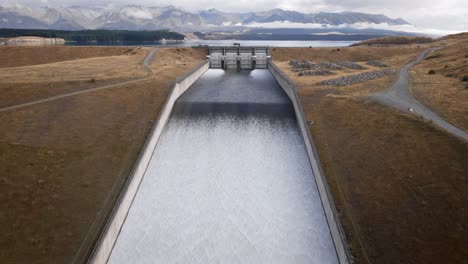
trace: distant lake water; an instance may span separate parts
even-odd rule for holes
[[[131,42],[127,41],[119,42],[66,42],[65,46],[66,45],[71,46],[169,46],[184,47],[201,45],[218,46],[230,46],[234,43],[239,43],[243,46],[259,46],[282,47],[310,47],[308,46],[317,47],[345,47],[357,42],[358,41],[280,41],[246,40],[192,40],[190,41],[177,42],[173,43],[169,42],[165,43],[155,42]]]

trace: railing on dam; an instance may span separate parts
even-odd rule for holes
[[[210,68],[217,69],[234,69],[241,70],[262,69],[266,69],[268,66],[269,52],[268,47],[249,47],[231,46],[229,47],[209,47],[209,53],[208,57],[210,62]]]

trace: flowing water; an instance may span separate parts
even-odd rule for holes
[[[268,70],[233,72],[210,69],[177,102],[170,119],[156,148],[150,164],[110,258],[110,263],[334,263],[338,262],[303,141],[299,131],[291,103]]]

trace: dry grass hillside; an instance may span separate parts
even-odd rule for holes
[[[413,94],[423,103],[453,124],[468,132],[468,39],[466,39],[450,45],[448,45],[439,50],[432,52],[419,64],[413,68],[410,75]]]
[[[104,47],[97,49],[94,47],[79,47],[57,46],[0,46],[0,55],[2,59],[0,61],[0,68],[18,67],[65,61],[97,57],[116,56],[128,54],[132,53],[133,48],[125,47]]]
[[[335,48],[271,48],[271,55],[275,62],[288,62],[292,59],[299,59],[315,61],[340,61],[349,60],[363,62],[374,60],[380,60],[389,58],[393,56],[410,54],[414,54],[419,50],[421,51],[427,46],[423,45],[419,48],[415,45],[411,46],[405,45],[407,46],[383,47],[379,48],[378,52],[376,52],[374,47],[361,46],[357,47]]]
[[[142,64],[144,58],[149,50],[146,48],[132,48],[131,51],[122,55],[79,59],[62,61],[58,62],[44,63],[39,65],[5,68],[0,68],[0,107],[4,107],[41,99],[70,92],[92,88],[121,81],[147,76],[148,72],[144,68]],[[8,51],[8,56],[18,51],[18,49],[13,49]],[[86,55],[104,53],[95,51],[93,52],[87,52]],[[20,47],[28,51],[31,47]],[[54,50],[49,49],[50,53],[55,54]],[[62,47],[58,47],[60,51]],[[37,47],[41,49],[44,47]]]
[[[422,44],[434,42],[432,38],[424,37],[420,37],[398,36],[390,36],[388,37],[376,38],[367,40],[353,44],[352,46],[371,45],[392,45],[411,44]]]
[[[468,32],[461,32],[463,33],[454,34],[445,36],[437,39],[438,40],[457,40],[468,39]]]
[[[468,255],[465,245],[464,231],[468,227],[463,214],[466,197],[464,189],[466,185],[468,145],[420,119],[374,102],[369,97],[372,93],[388,88],[393,83],[397,70],[409,61],[413,59],[429,45],[424,43],[419,49],[417,45],[392,46],[386,47],[363,46],[347,48],[295,49],[276,49],[273,53],[273,60],[296,84],[301,102],[308,120],[313,121],[310,129],[313,136],[352,252],[358,263],[461,263]],[[392,73],[380,78],[342,87],[316,86],[317,81],[342,75],[346,76],[355,70],[336,71],[336,76],[298,76],[287,62],[292,59],[303,59],[317,61],[331,61],[350,60],[366,66],[365,61],[377,60],[388,65]]]
[[[205,59],[205,51],[188,48],[168,48],[159,50],[152,62],[151,68],[157,70],[157,74],[129,85],[123,85],[108,89],[95,91],[9,111],[0,112],[0,195],[0,263],[84,263],[133,165],[151,127],[154,122],[175,78],[186,73]],[[184,55],[178,62],[168,58]],[[129,72],[135,66],[130,63]]]

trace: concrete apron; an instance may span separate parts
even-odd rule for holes
[[[302,134],[307,151],[308,156],[310,161],[322,204],[329,227],[339,262],[344,264],[347,263],[353,263],[352,256],[347,245],[346,238],[339,219],[328,185],[325,175],[321,166],[318,154],[307,124],[303,110],[298,98],[294,84],[279,68],[270,61],[268,63],[268,69],[291,100],[293,104],[300,131]]]

